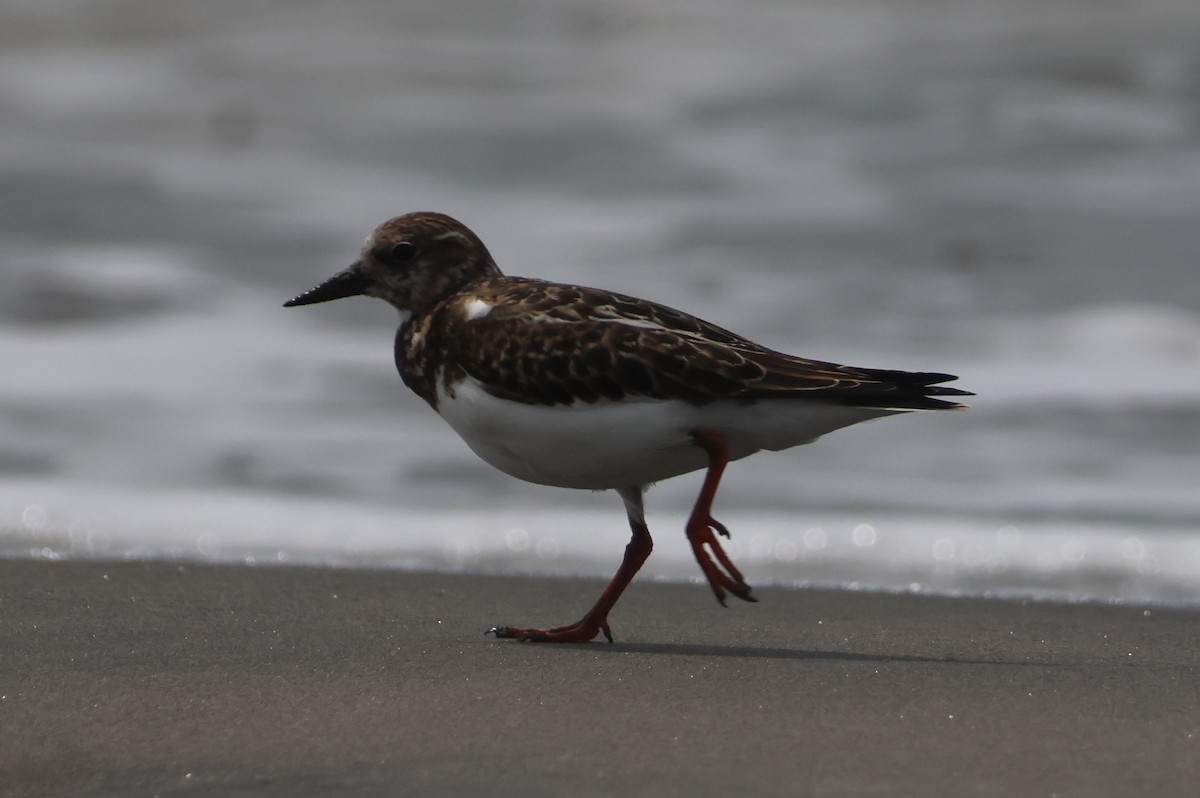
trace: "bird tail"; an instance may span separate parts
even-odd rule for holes
[[[931,410],[964,409],[970,405],[937,397],[974,396],[972,392],[957,388],[941,385],[957,379],[956,375],[931,372],[910,372],[898,370],[874,369],[856,369],[864,374],[870,381],[859,386],[859,389],[842,397],[842,402],[849,405],[902,410]],[[878,387],[872,391],[872,382]]]

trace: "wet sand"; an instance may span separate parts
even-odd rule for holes
[[[703,586],[635,583],[610,618],[617,642],[570,646],[527,645],[483,636],[491,624],[561,623],[578,617],[602,587],[597,581],[283,568],[0,561],[0,795],[424,796],[777,795],[866,796],[1193,796],[1200,781],[1200,683],[1196,671],[1200,612],[809,590],[760,589],[760,603],[719,607]]]

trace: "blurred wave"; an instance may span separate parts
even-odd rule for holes
[[[1200,10],[1184,0],[1129,4],[999,2],[593,3],[542,0],[397,4],[358,0],[328,9],[274,2],[173,7],[141,0],[107,4],[10,2],[0,13],[0,557],[158,557],[606,574],[626,537],[615,497],[526,486],[487,469],[399,383],[390,360],[394,315],[382,304],[360,299],[298,311],[279,304],[349,262],[367,231],[388,216],[420,208],[452,212],[478,231],[507,272],[610,287],[686,308],[780,349],[867,366],[951,371],[979,395],[969,413],[915,415],[857,427],[800,450],[749,459],[730,469],[717,502],[750,577],[779,582],[1189,602],[1200,601],[1200,226]],[[659,545],[646,573],[666,579],[694,575],[677,529],[699,482],[688,476],[655,487],[647,502]]]

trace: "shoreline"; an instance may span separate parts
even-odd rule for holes
[[[603,580],[332,569],[119,562],[0,560],[0,735],[11,743],[0,752],[1,795],[219,794],[224,795],[729,795],[1191,795],[1200,779],[1200,693],[1196,678],[1196,609],[809,589],[755,588],[760,602],[720,608],[704,585],[634,581],[610,618],[617,642],[562,646],[517,643],[483,636],[493,624],[557,624],[577,619],[600,591]]]

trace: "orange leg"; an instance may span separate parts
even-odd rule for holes
[[[644,517],[642,506],[642,488],[620,489],[620,494],[625,502],[632,534],[619,569],[591,609],[576,623],[560,627],[549,628],[529,627],[494,627],[487,632],[499,638],[510,638],[533,642],[582,643],[592,641],[601,631],[611,644],[613,639],[607,620],[608,615],[628,585],[651,553],[653,545]]]
[[[712,505],[723,471],[728,462],[728,442],[725,436],[709,430],[697,429],[691,431],[692,440],[705,451],[709,458],[709,464],[703,485],[686,526],[686,533],[696,558],[718,601],[724,606],[726,590],[745,601],[758,601],[751,594],[751,589],[718,542],[714,530],[727,538],[731,535],[723,525],[711,517]]]

